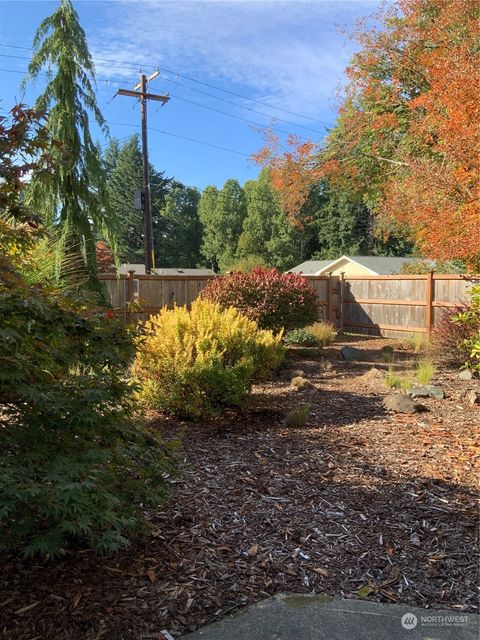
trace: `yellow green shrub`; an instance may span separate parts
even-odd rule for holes
[[[243,316],[234,308],[222,309],[219,304],[197,298],[189,311],[184,307],[176,307],[172,310],[164,309],[146,323],[145,334],[137,339],[137,353],[134,366],[134,374],[140,385],[140,398],[150,408],[186,417],[197,418],[206,415],[216,415],[226,406],[243,406],[250,392],[252,383],[265,378],[278,367],[285,355],[281,342],[282,334],[274,335],[271,331],[260,330],[255,322]]]

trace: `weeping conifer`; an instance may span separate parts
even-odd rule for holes
[[[36,33],[33,43],[34,52],[23,84],[37,79],[46,67],[48,78],[47,86],[36,102],[36,108],[47,114],[46,126],[51,140],[51,152],[55,160],[52,174],[46,183],[41,175],[33,174],[29,191],[29,202],[42,217],[45,224],[59,227],[61,235],[58,265],[66,255],[81,255],[85,271],[91,284],[96,286],[95,234],[99,233],[109,242],[110,246],[115,247],[114,233],[115,225],[108,207],[106,193],[106,176],[99,150],[92,140],[89,128],[90,113],[105,134],[109,131],[96,102],[94,65],[88,47],[85,33],[79,22],[79,18],[70,0],[60,0],[59,7],[53,14],[42,21]]]

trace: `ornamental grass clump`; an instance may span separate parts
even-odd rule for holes
[[[260,328],[278,331],[282,329],[286,331],[307,326],[317,320],[316,294],[304,277],[291,273],[284,274],[272,269],[259,267],[245,273],[235,272],[211,280],[201,294],[203,299],[218,303],[224,308],[235,307],[244,315],[257,322]]]
[[[146,323],[145,334],[137,339],[137,353],[134,366],[134,374],[140,386],[139,398],[147,407],[175,415],[196,419],[206,416],[219,414],[227,407],[243,407],[250,393],[253,382],[267,378],[282,362],[284,355],[281,332],[276,335],[269,331],[259,329],[257,324],[233,308],[224,309],[218,304],[197,298],[189,311],[184,307],[176,307],[172,310],[164,309]]]
[[[332,323],[328,322],[320,321],[315,323],[308,328],[308,332],[316,338],[321,346],[326,346],[334,342],[337,335],[337,331]]]

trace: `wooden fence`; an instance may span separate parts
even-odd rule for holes
[[[409,334],[429,334],[434,326],[438,323],[443,311],[465,300],[467,292],[474,282],[480,282],[480,276],[430,273],[423,275],[365,276],[305,276],[317,294],[318,318],[330,321],[340,328],[353,333],[391,337],[403,337]],[[117,314],[129,320],[142,321],[166,306],[170,308],[175,304],[189,306],[213,276],[163,276],[141,275],[130,272],[127,276],[103,275],[99,278],[104,281],[113,307]]]
[[[174,304],[179,306],[190,305],[198,296],[207,283],[213,276],[173,276],[141,275],[129,270],[128,275],[103,274],[98,277],[104,282],[112,305],[117,315],[131,321],[144,321],[151,315],[158,313],[164,307],[173,308]]]

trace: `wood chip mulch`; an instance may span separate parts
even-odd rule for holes
[[[276,381],[256,388],[252,405],[246,414],[207,424],[180,423],[157,417],[155,424],[169,438],[183,431],[183,443],[177,454],[182,474],[172,482],[172,492],[162,512],[150,514],[154,530],[122,552],[103,558],[84,550],[53,561],[29,561],[11,556],[3,560],[0,582],[0,635],[7,640],[112,640],[148,638],[166,628],[173,636],[196,629],[246,605],[280,592],[313,592],[461,611],[478,611],[477,549],[479,433],[480,407],[467,405],[461,395],[479,382],[457,380],[456,372],[442,371],[434,378],[447,392],[446,400],[421,399],[430,412],[412,415],[388,414],[381,405],[388,391],[379,374],[370,368],[386,369],[379,355],[380,348],[394,340],[353,341],[352,345],[366,350],[369,362],[344,362],[339,355],[340,344],[321,353],[294,351],[286,368]],[[289,409],[307,402],[312,410],[306,427],[288,429],[282,422]],[[301,369],[316,388],[296,392],[289,384],[295,369]],[[413,355],[405,351],[399,366],[407,366]]]

